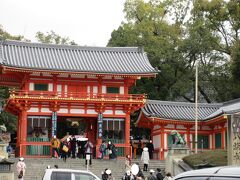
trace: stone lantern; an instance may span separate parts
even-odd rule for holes
[[[15,163],[8,161],[5,159],[4,159],[0,161],[0,179],[3,180],[14,180],[14,172],[11,171],[11,165]]]

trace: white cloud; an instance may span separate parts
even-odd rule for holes
[[[124,19],[123,9],[125,0],[1,0],[0,7],[0,23],[6,31],[13,35],[23,35],[30,40],[35,41],[35,35],[37,31],[45,32],[53,30],[58,34],[62,36],[67,36],[78,44],[80,45],[97,46],[106,46],[113,30],[118,28],[121,23]]]

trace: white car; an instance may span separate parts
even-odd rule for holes
[[[47,169],[46,168],[45,173],[43,177],[43,180],[99,180],[101,179],[92,173],[92,172],[84,170],[80,170],[64,169]]]
[[[240,180],[240,166],[223,166],[225,167],[220,167],[206,168],[197,170],[187,171],[183,173],[181,173],[174,177],[174,180]]]

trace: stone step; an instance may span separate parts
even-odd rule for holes
[[[40,158],[25,158],[25,161],[27,168],[24,180],[33,180],[31,179],[41,180],[45,170],[48,165],[50,165],[54,169],[54,165],[58,165],[59,168],[66,168],[71,169],[86,170],[85,161],[84,159],[74,159],[68,158],[66,164],[62,159]],[[102,160],[97,159],[93,159],[92,162],[92,166],[88,168],[91,171],[99,177],[101,178],[101,174],[103,170],[107,168],[111,169],[112,173],[116,180],[121,179],[125,172],[125,159],[111,160],[106,159]],[[165,168],[165,162],[163,161],[155,160],[151,160],[149,164],[149,170],[152,169],[156,170],[156,168],[166,169]],[[10,161],[15,162],[15,163],[12,168],[15,174],[15,179],[17,179],[16,164],[18,160],[17,158],[11,158]],[[143,164],[137,159],[135,159],[131,162],[135,163],[139,163],[141,169],[143,168]],[[148,172],[143,172],[146,177],[150,173]]]

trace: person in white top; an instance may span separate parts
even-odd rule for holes
[[[23,178],[25,174],[26,169],[26,165],[24,161],[24,158],[22,157],[20,157],[18,162],[16,166],[17,168],[18,175],[18,179],[24,180],[23,179]]]
[[[92,164],[92,157],[93,149],[93,145],[89,140],[88,138],[87,142],[84,147],[85,147],[85,157],[86,155],[85,161],[85,165],[87,165],[87,160],[88,162],[87,158],[87,155],[91,156],[90,157],[89,161],[90,167]]]
[[[144,146],[141,158],[141,160],[144,164],[143,172],[144,171],[148,171],[149,158],[149,154],[148,149],[149,148],[145,147]]]

